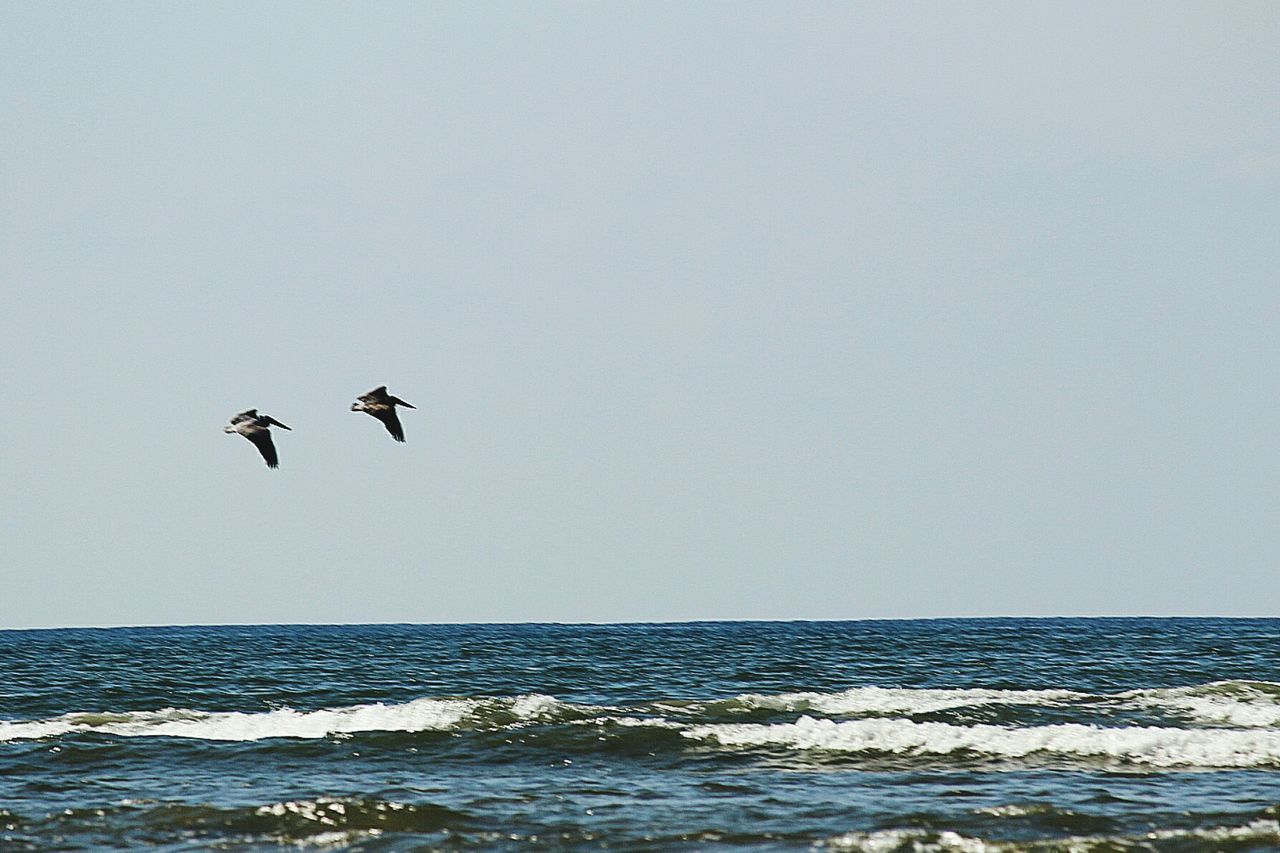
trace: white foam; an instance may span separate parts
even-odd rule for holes
[[[1227,827],[1215,827],[1193,830],[1156,830],[1148,833],[1143,837],[1150,840],[1201,840],[1216,843],[1267,840],[1273,843],[1280,841],[1280,821],[1272,819],[1258,819],[1245,826]]]
[[[1280,728],[1280,683],[1256,681],[1220,681],[1197,686],[1136,690],[1113,694],[1097,694],[1059,689],[1009,690],[976,688],[960,689],[927,689],[860,687],[834,693],[802,692],[774,694],[744,694],[731,701],[743,712],[754,709],[839,716],[875,716],[924,714],[959,708],[996,705],[1052,706],[1084,702],[1135,709],[1168,709],[1202,723],[1241,728]]]
[[[307,838],[295,840],[292,845],[300,848],[348,846],[365,838],[375,838],[383,834],[380,829],[369,829],[367,830],[352,830],[323,832]]]
[[[977,813],[1000,817],[1012,818],[1060,813],[1059,809],[1051,805],[1043,803],[1036,803],[1022,804],[1014,803],[1005,805],[976,809]]]
[[[612,724],[620,727],[643,728],[657,728],[673,730],[681,730],[686,728],[686,724],[661,718],[644,718],[628,716],[607,715],[574,721],[579,724],[586,725],[593,725]]]
[[[346,821],[348,806],[340,800],[322,799],[314,800],[288,801],[260,807],[255,810],[256,815],[269,815],[280,817],[292,815],[325,827],[334,827],[302,838],[294,839],[292,845],[298,847],[328,847],[352,844],[361,839],[376,838],[384,832],[378,828],[366,828],[360,829],[340,828]],[[402,810],[407,807],[399,802],[377,803],[375,810],[379,812]]]
[[[303,819],[336,827],[345,816],[346,806],[342,801],[322,799],[318,800],[288,801],[260,807],[254,812],[259,815],[270,815],[279,817],[288,814],[296,815]]]
[[[127,737],[161,736],[223,741],[250,741],[271,738],[294,738],[311,739],[358,732],[385,731],[447,731],[478,723],[477,715],[495,712],[516,718],[514,724],[533,722],[572,712],[575,708],[552,697],[534,694],[506,699],[454,699],[424,698],[396,705],[374,704],[302,712],[287,708],[263,712],[206,712],[172,708],[160,710],[94,714],[76,713],[39,721],[0,722],[0,741],[48,738],[73,733],[96,732]]]
[[[771,695],[747,694],[737,697],[737,701],[750,708],[783,711],[813,711],[818,713],[848,716],[898,714],[921,714],[956,708],[998,704],[1009,705],[1047,705],[1093,698],[1091,694],[1065,690],[1007,690],[974,688],[970,689],[927,689],[859,687],[836,693],[800,692]]]
[[[1101,757],[1154,766],[1270,766],[1276,763],[1276,738],[1280,737],[1280,683],[1235,681],[1189,687],[1148,689],[1116,694],[1091,694],[1068,690],[928,689],[861,687],[830,693],[743,694],[731,700],[643,703],[633,707],[601,707],[570,704],[540,693],[501,698],[423,698],[400,704],[374,704],[303,711],[286,708],[257,712],[215,712],[175,708],[125,712],[73,713],[42,720],[0,722],[0,742],[95,732],[127,737],[161,736],[233,741],[285,738],[348,737],[358,732],[494,729],[546,721],[681,729],[687,736],[731,745],[771,745],[801,749],[942,754],[962,750],[1015,757],[1037,752]],[[915,722],[901,717],[959,708],[996,705],[1059,706],[1085,702],[1094,707],[1174,710],[1206,728],[1106,728],[1068,724],[1026,728]],[[678,718],[709,713],[722,720],[726,712],[745,714],[755,709],[807,715],[794,722],[770,725],[678,723]],[[810,715],[853,719],[815,720]]]
[[[1021,758],[1035,754],[1105,760],[1154,767],[1195,767],[1212,768],[1280,766],[1280,732],[1228,729],[1185,729],[1150,727],[1105,728],[1076,724],[1064,724],[1019,728],[988,725],[961,726],[930,722],[919,723],[901,719],[871,719],[840,722],[804,716],[792,724],[712,724],[689,727],[684,736],[730,747],[777,747],[847,753],[886,753],[908,755],[945,755],[965,751],[992,757]]]
[[[922,830],[892,829],[867,833],[852,832],[831,838],[815,846],[828,849],[858,851],[862,853],[896,853],[903,850],[913,853],[987,853],[991,851],[1006,849],[1003,845],[986,842],[982,840],[964,836],[952,831],[945,831],[935,834]]]
[[[830,838],[816,844],[817,848],[868,853],[897,853],[904,850],[913,853],[1030,853],[1034,851],[1070,851],[1080,853],[1135,849],[1151,849],[1150,842],[1181,842],[1199,849],[1215,849],[1211,845],[1265,842],[1270,846],[1280,842],[1280,822],[1269,819],[1259,819],[1246,825],[1183,829],[1154,830],[1139,836],[1075,836],[1034,841],[1002,841],[973,838],[951,831],[934,832],[920,829],[893,829],[870,832],[851,832]]]
[[[1147,707],[1169,707],[1186,714],[1197,721],[1244,728],[1263,728],[1280,726],[1280,684],[1272,682],[1222,681],[1198,686],[1137,691],[1124,695]]]

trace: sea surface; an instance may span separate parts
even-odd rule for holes
[[[0,850],[332,850],[509,849],[945,851],[1280,850],[1280,619],[982,619],[971,620],[583,625],[410,625],[200,627],[0,631]]]

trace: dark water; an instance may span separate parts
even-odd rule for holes
[[[517,848],[665,850],[707,847],[862,850],[1274,850],[1280,840],[1280,620],[1067,619],[587,626],[289,626],[0,632],[0,849],[61,850],[144,847],[168,850]]]

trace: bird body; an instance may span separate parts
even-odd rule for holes
[[[381,421],[394,439],[399,442],[405,442],[404,432],[395,409],[397,405],[412,408],[416,407],[396,397],[389,395],[384,384],[358,397],[356,402],[351,405],[351,411],[367,413]]]
[[[278,457],[269,428],[274,425],[287,430],[292,429],[268,415],[260,415],[255,408],[234,415],[224,429],[224,433],[238,433],[255,445],[269,468],[278,468]]]

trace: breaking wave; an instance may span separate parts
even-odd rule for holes
[[[411,732],[489,729],[521,723],[566,721],[596,713],[592,707],[567,704],[546,695],[532,694],[509,698],[476,699],[454,698],[424,698],[401,704],[375,704],[307,711],[286,708],[254,713],[238,712],[208,712],[175,708],[117,713],[72,713],[46,720],[27,722],[0,722],[0,741],[39,739],[92,732],[127,737],[171,737],[223,741],[252,741],[270,738],[322,738],[334,735],[370,732]]]
[[[1155,727],[1103,728],[1079,724],[1063,724],[1020,728],[989,725],[960,726],[943,723],[890,719],[836,721],[805,716],[790,724],[715,724],[695,726],[682,733],[686,738],[711,742],[726,747],[775,748],[869,755],[951,756],[958,755],[1014,759],[1036,756],[1099,760],[1161,768],[1235,768],[1280,766],[1280,733],[1229,729],[1186,729]]]
[[[745,694],[730,700],[708,704],[709,709],[730,712],[760,710],[816,713],[845,716],[880,716],[892,714],[924,714],[960,708],[996,705],[1052,705],[1093,698],[1090,694],[1060,690],[934,689],[858,687],[835,693],[799,692],[770,695]]]
[[[1144,690],[1121,695],[1153,708],[1167,708],[1179,711],[1198,721],[1229,726],[1251,728],[1280,726],[1280,684],[1261,681],[1221,681],[1190,687]]]
[[[232,839],[242,842],[261,840],[301,847],[341,847],[388,833],[432,833],[444,830],[466,831],[475,820],[467,812],[429,803],[408,803],[371,797],[292,800],[234,808],[129,800],[105,809],[74,809],[26,820],[13,815],[7,825],[0,814],[0,828],[15,834],[14,839],[69,835],[107,822],[125,832],[135,844],[162,844],[178,832],[187,838],[218,839],[223,847]]]
[[[975,688],[951,689],[858,687],[836,692],[791,692],[775,694],[742,694],[733,698],[710,701],[671,701],[653,704],[654,710],[725,718],[740,717],[761,712],[808,714],[848,718],[927,715],[956,710],[998,707],[1067,710],[1084,707],[1105,712],[1158,711],[1201,723],[1245,728],[1280,727],[1280,683],[1256,681],[1221,681],[1197,686],[1139,690],[1108,694],[1059,689],[1016,690]]]
[[[858,687],[840,691],[741,695],[727,699],[644,702],[622,706],[579,705],[541,694],[483,698],[427,697],[399,704],[380,703],[313,710],[282,708],[253,712],[179,709],[71,713],[47,719],[0,721],[0,742],[57,738],[89,734],[123,737],[165,737],[223,741],[255,741],[273,738],[312,739],[377,732],[484,732],[544,725],[588,746],[611,735],[669,730],[658,745],[678,747],[694,742],[717,748],[830,753],[872,759],[889,756],[936,760],[958,759],[1061,760],[1110,763],[1149,768],[1280,768],[1280,683],[1225,680],[1197,686],[1098,695],[1067,690],[929,689]],[[1125,710],[1130,716],[1125,726],[1071,721],[1032,725],[972,723],[963,717],[922,720],[910,717],[969,708],[1017,706],[1070,709],[1076,705]],[[589,728],[591,738],[574,735]]]
[[[1240,826],[1220,826],[1190,829],[1158,829],[1138,835],[1105,835],[1075,836],[1034,841],[1007,841],[978,838],[951,831],[935,831],[915,829],[894,829],[869,832],[852,832],[830,838],[815,845],[816,849],[870,853],[1057,853],[1062,850],[1078,853],[1118,853],[1125,851],[1201,850],[1261,849],[1280,845],[1280,823],[1272,819],[1260,819]]]

